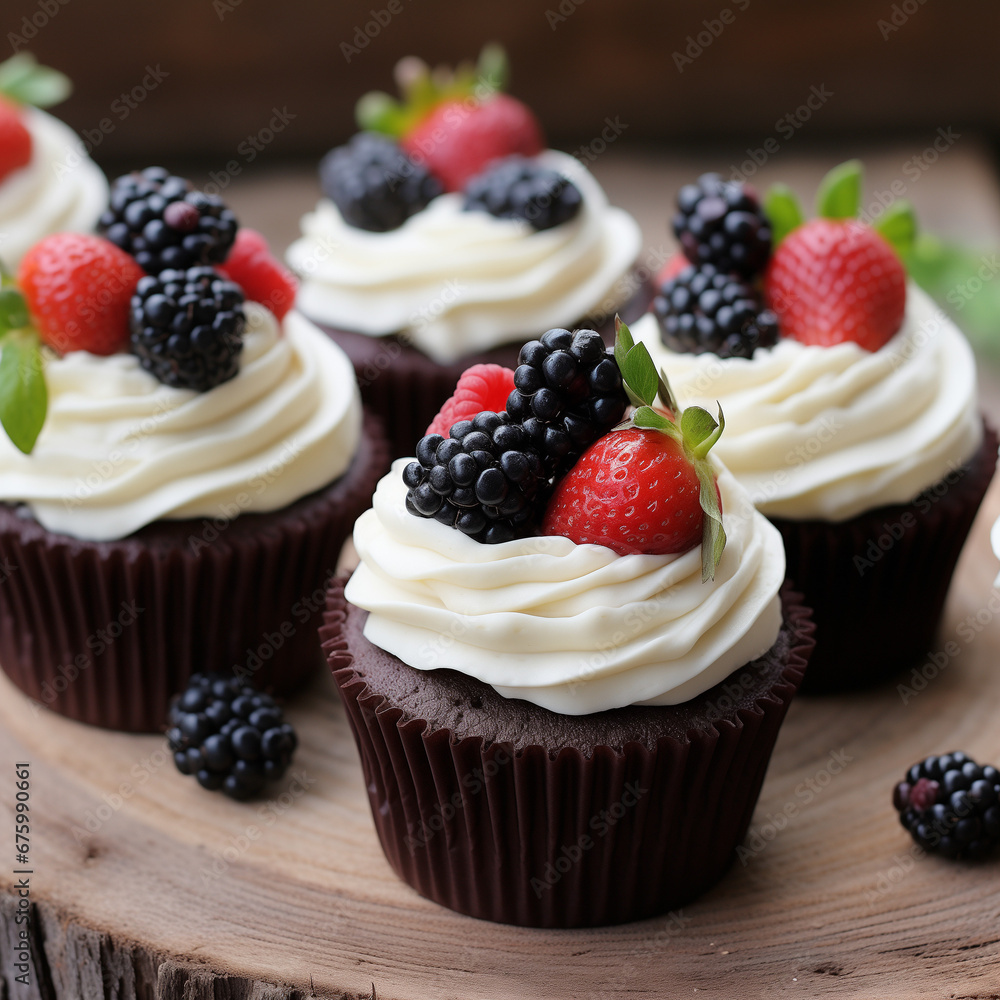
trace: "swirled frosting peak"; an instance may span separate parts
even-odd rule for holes
[[[684,702],[705,691],[774,645],[782,621],[778,592],[786,570],[781,536],[754,508],[736,480],[720,467],[719,478],[728,542],[714,581],[702,584],[700,546],[682,555],[619,555],[603,545],[577,544],[562,536],[529,537],[495,545],[482,544],[434,520],[415,517],[406,511],[401,459],[377,487],[372,508],[357,521],[354,538],[361,561],[346,589],[347,600],[369,612],[364,634],[373,643],[417,669],[453,668],[490,685],[505,697],[520,698],[562,714],[581,715],[633,704],[667,705]]]
[[[361,407],[351,364],[341,350],[300,314],[289,312],[280,328],[273,313],[250,301],[239,375],[205,393],[165,386],[141,368],[134,354],[100,357],[78,350],[46,364],[49,399],[48,417],[32,455],[24,456],[0,434],[0,501],[25,503],[39,522],[49,530],[92,540],[119,539],[158,519],[221,518],[226,521],[242,513],[278,510],[335,480],[350,464],[360,439]]]
[[[305,314],[322,323],[375,336],[399,333],[432,358],[444,363],[580,319],[598,310],[610,312],[632,294],[626,277],[641,250],[641,232],[633,217],[611,205],[593,176],[572,156],[548,150],[538,160],[566,176],[580,189],[584,204],[574,220],[538,233],[521,220],[500,219],[481,211],[463,211],[463,194],[443,194],[394,231],[372,233],[346,224],[333,202],[325,199],[302,220],[303,236],[288,249],[288,263],[303,279],[297,304]]]

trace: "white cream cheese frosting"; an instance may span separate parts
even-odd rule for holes
[[[92,232],[99,217],[107,206],[109,187],[103,173],[87,155],[80,139],[69,127],[49,114],[34,108],[24,108],[26,124],[33,139],[32,158],[26,166],[11,173],[0,184],[0,259],[13,271],[30,246],[45,236],[60,231]]]
[[[605,546],[575,543],[561,536],[530,537],[496,545],[482,544],[432,519],[422,519],[406,512],[402,471],[409,459],[402,459],[378,485],[372,507],[356,522],[354,540],[361,562],[346,587],[346,599],[369,612],[364,634],[370,641],[418,670],[451,667],[490,685],[505,697],[520,698],[565,715],[582,715],[632,704],[671,705],[696,697],[773,646],[781,626],[779,590],[786,572],[781,535],[753,507],[736,480],[720,466],[718,478],[728,542],[714,581],[702,584],[700,545],[682,555],[619,555]]]
[[[361,406],[353,370],[347,356],[315,326],[293,310],[280,327],[272,312],[249,301],[240,372],[236,377],[204,393],[167,387],[141,368],[135,355],[122,353],[102,358],[80,350],[46,363],[49,404],[47,419],[32,455],[24,456],[0,433],[0,501],[24,503],[46,529],[94,541],[122,538],[157,519],[212,518],[231,519],[241,513],[279,510],[331,482],[350,465],[361,434]]]
[[[573,156],[548,150],[538,160],[572,180],[582,195],[582,209],[572,221],[538,233],[521,220],[498,219],[483,211],[462,211],[462,193],[441,195],[395,230],[381,234],[348,226],[331,200],[325,199],[302,222],[303,236],[289,247],[287,262],[303,279],[296,305],[309,317],[332,326],[376,336],[399,333],[441,364],[598,313],[610,313],[634,292],[627,277],[642,248],[640,226],[627,212],[611,206],[595,178]]]
[[[663,367],[682,406],[697,403],[714,412],[718,400],[726,416],[726,431],[713,451],[737,478],[765,515],[797,519],[845,520],[882,505],[908,502],[969,460],[982,441],[974,356],[963,334],[920,288],[908,285],[906,315],[900,331],[881,349],[872,353],[849,341],[833,347],[808,346],[791,339],[782,339],[772,348],[757,349],[751,359],[673,353],[662,344],[657,319],[649,313],[631,327],[634,338],[645,343],[658,367]]]
[[[995,557],[1000,560],[1000,518],[994,524],[991,530],[991,544]],[[1000,588],[1000,574],[994,582],[994,588]]]

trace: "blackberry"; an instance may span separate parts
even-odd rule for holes
[[[892,803],[900,815],[901,823],[917,843],[927,851],[953,858],[979,859],[989,854],[1000,842],[1000,771],[989,765],[981,766],[961,751],[929,758],[911,767],[903,781],[895,786]]]
[[[297,744],[297,736],[292,726],[284,721],[282,710],[269,695],[262,694],[235,677],[209,672],[192,676],[185,691],[175,698],[170,710],[167,736],[177,769],[184,775],[193,775],[205,789],[223,791],[226,795],[239,800],[251,798],[262,790],[267,781],[280,779],[289,765]]]
[[[578,188],[567,178],[556,171],[520,156],[511,156],[495,163],[471,179],[466,186],[464,210],[484,211],[498,218],[520,219],[527,222],[537,231],[549,229],[569,221],[577,215],[582,205],[582,197]]]
[[[337,206],[346,222],[353,227],[375,232],[384,232],[398,228],[411,216],[422,209],[443,191],[440,181],[423,166],[415,162],[391,139],[375,133],[363,132],[357,134],[346,144],[329,151],[320,162],[319,172],[323,191]]]
[[[133,256],[147,274],[157,274],[166,269],[185,269],[192,266],[222,263],[232,247],[238,227],[236,217],[219,197],[195,190],[190,182],[158,166],[118,177],[113,183],[108,207],[98,221],[98,231],[113,243]]]
[[[597,331],[554,329],[522,347],[514,377],[515,390],[509,396],[506,408],[510,417],[523,426],[550,473],[569,467],[590,444],[620,421],[626,412],[628,400],[617,363]]]
[[[193,267],[186,270],[164,270],[159,275],[141,277],[132,298],[130,312],[131,350],[138,357],[143,368],[165,385],[204,392],[234,377],[238,372],[245,324],[244,293],[239,286],[210,267]]]
[[[436,434],[426,435],[417,443],[416,459],[403,470],[403,479],[408,489],[405,506],[410,513],[423,518],[434,518],[484,543],[500,543],[533,533],[537,513],[543,505],[548,484],[542,461],[530,444],[526,431],[503,414],[483,410],[471,420],[463,420],[453,424],[448,439]]]
[[[677,210],[671,225],[686,257],[694,264],[713,264],[719,271],[737,273],[751,278],[763,270],[771,250],[771,228],[756,196],[749,187],[735,182],[723,181],[716,173],[705,173],[696,182],[682,187],[677,196]]]
[[[737,275],[720,273],[710,263],[699,267],[689,266],[672,278],[665,281],[653,302],[653,310],[658,319],[663,343],[674,352],[699,354],[710,352],[722,357],[752,357],[756,348],[773,346],[778,340],[778,321],[774,312],[764,307],[757,292]]]

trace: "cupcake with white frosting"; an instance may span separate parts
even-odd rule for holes
[[[553,331],[522,349],[524,365],[546,371],[563,404],[537,436],[514,402],[504,414],[485,411],[418,442],[415,461],[400,460],[378,485],[372,509],[359,518],[353,538],[362,563],[346,584],[332,587],[323,638],[357,740],[378,832],[389,863],[417,890],[442,904],[477,917],[530,926],[600,925],[648,917],[686,903],[721,878],[749,822],[781,721],[802,676],[812,646],[809,613],[784,586],[785,562],[780,535],[752,505],[736,479],[709,453],[723,429],[700,407],[682,413],[663,384],[658,409],[655,371],[623,332],[622,366],[637,408],[629,420],[554,458],[551,447],[575,408],[623,392],[618,363],[592,331]],[[555,376],[574,358],[590,389]],[[544,389],[518,391],[529,402]]]
[[[455,74],[429,70],[416,60],[404,60],[397,71],[404,102],[370,93],[358,105],[358,119],[364,131],[326,156],[319,169],[325,196],[302,221],[302,236],[290,248],[286,259],[302,279],[298,307],[327,330],[353,359],[365,401],[385,416],[397,456],[410,451],[414,429],[425,429],[462,372],[475,363],[514,364],[520,343],[536,331],[589,319],[610,335],[614,312],[636,317],[650,300],[649,287],[633,271],[641,249],[641,233],[633,217],[609,204],[598,182],[576,158],[544,147],[540,125],[527,107],[500,91],[503,81],[502,59],[488,46],[477,68],[463,67]]]
[[[3,137],[0,153],[0,260],[10,272],[16,269],[27,248],[46,235],[62,231],[90,232],[108,203],[108,180],[84,150],[82,141],[68,126],[39,108],[61,101],[69,94],[69,82],[63,75],[36,65],[31,57],[21,53],[0,65],[0,133]]]
[[[979,412],[974,354],[962,333],[919,287],[907,280],[899,255],[914,231],[908,206],[898,205],[882,219],[881,232],[855,221],[850,207],[860,188],[860,165],[851,162],[830,173],[820,193],[821,218],[804,223],[789,193],[779,190],[766,204],[781,239],[769,260],[758,261],[758,275],[710,274],[712,261],[696,265],[666,281],[651,313],[633,326],[634,335],[669,373],[681,402],[722,405],[728,430],[716,451],[759,509],[782,531],[788,556],[790,575],[815,610],[818,643],[805,690],[839,690],[874,684],[919,660],[931,647],[957,559],[995,468],[998,442]],[[676,225],[687,252],[693,245],[686,221],[698,211],[694,192],[683,190]],[[732,292],[741,281],[747,295]],[[761,341],[761,328],[773,335]]]
[[[350,361],[319,329],[290,307],[294,291],[279,264],[265,255],[258,235],[240,232],[204,252],[224,259],[215,268],[190,257],[191,245],[175,244],[175,267],[144,275],[135,258],[103,237],[60,233],[34,244],[22,260],[1,344],[20,361],[16,393],[0,400],[0,560],[16,569],[0,590],[0,662],[10,679],[41,705],[84,722],[133,731],[157,731],[163,724],[170,699],[196,671],[230,671],[262,688],[289,694],[305,680],[320,661],[314,620],[341,547],[389,460],[378,422],[364,416]],[[213,211],[186,183],[156,171],[156,182],[176,187],[167,218]]]

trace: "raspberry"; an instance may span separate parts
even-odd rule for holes
[[[170,711],[167,736],[177,769],[184,775],[192,775],[207,790],[221,790],[230,797],[239,800],[251,798],[262,790],[266,782],[280,779],[288,768],[298,742],[294,728],[284,721],[282,710],[270,696],[258,692],[234,677],[214,673],[193,675],[185,691],[175,699]]]
[[[83,350],[100,355],[109,355],[125,349],[128,341],[130,300],[143,272],[133,258],[103,238],[85,234],[57,233],[44,238],[30,248],[20,263],[17,279],[43,341],[61,353]]]
[[[218,270],[240,286],[249,300],[262,304],[281,320],[293,306],[297,289],[297,279],[271,253],[266,239],[257,231],[241,227],[237,232],[235,242],[224,264],[219,266]]]
[[[478,364],[467,369],[459,379],[454,393],[444,404],[426,431],[427,435],[436,434],[447,436],[452,426],[460,420],[470,420],[480,411],[502,411],[510,394],[514,388],[514,372],[496,364]]]

